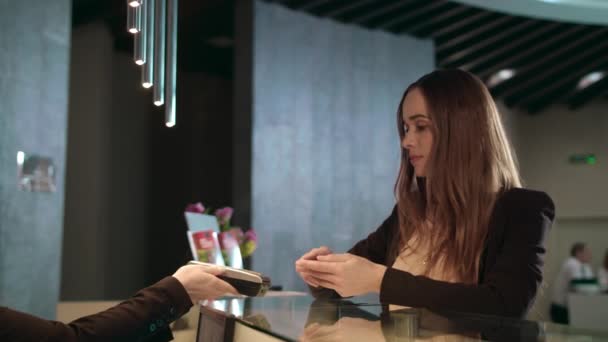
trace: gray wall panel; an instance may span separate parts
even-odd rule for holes
[[[26,2],[3,0],[0,4],[0,117],[0,304],[53,319],[58,299],[63,218],[64,180],[66,147],[68,72],[70,38],[71,2],[67,0]],[[16,153],[20,150],[53,158],[57,172],[57,193],[29,193],[17,191]]]
[[[395,123],[395,114],[402,92],[408,84],[434,68],[434,49],[431,42],[364,29],[310,16],[272,4],[254,2],[253,88],[252,209],[252,226],[258,230],[260,247],[255,255],[253,268],[271,275],[275,283],[282,284],[288,289],[303,289],[304,285],[297,277],[293,269],[293,262],[308,249],[325,243],[337,251],[344,251],[377,227],[390,212],[394,203],[392,190],[399,164],[399,145]]]

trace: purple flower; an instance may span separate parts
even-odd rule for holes
[[[190,204],[186,207],[185,212],[197,213],[201,213],[201,214],[205,212],[205,207],[201,204],[203,203],[200,202],[196,203]]]
[[[215,215],[216,216],[218,220],[220,225],[223,226],[227,224],[230,220],[232,216],[233,212],[233,208],[229,207],[225,207],[220,209],[216,210]]]
[[[252,228],[245,232],[245,240],[248,241],[252,241],[255,243],[257,243],[257,235],[255,231]]]

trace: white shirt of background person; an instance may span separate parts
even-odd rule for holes
[[[567,307],[567,295],[570,289],[570,282],[574,279],[586,279],[594,277],[592,269],[588,263],[584,263],[575,257],[569,257],[564,263],[557,277],[553,293],[553,302]]]

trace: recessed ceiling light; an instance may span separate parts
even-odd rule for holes
[[[603,71],[595,71],[586,75],[581,78],[577,85],[578,90],[586,88],[594,83],[598,82],[606,76],[606,73]]]
[[[514,69],[502,69],[494,74],[489,78],[487,84],[489,88],[494,87],[503,82],[515,76],[516,72]]]

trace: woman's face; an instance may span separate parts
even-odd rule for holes
[[[413,88],[408,93],[403,103],[402,110],[402,119],[404,123],[404,130],[405,134],[402,140],[402,147],[408,151],[409,161],[414,168],[416,177],[426,177],[426,165],[432,149],[433,139],[431,128],[432,123],[427,108],[424,97],[419,89]]]

